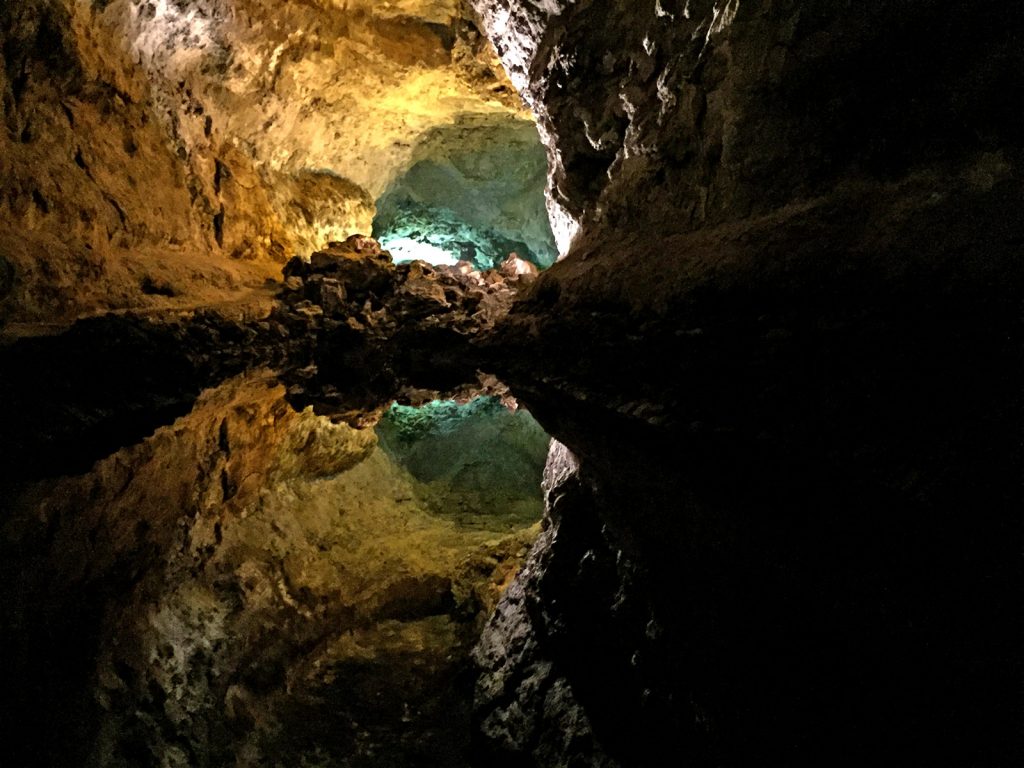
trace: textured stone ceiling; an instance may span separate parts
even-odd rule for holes
[[[33,0],[0,9],[3,32],[2,115],[7,129],[0,138],[0,177],[5,181],[0,211],[11,225],[0,237],[1,316],[23,320],[58,320],[105,308],[215,303],[238,298],[242,290],[278,273],[283,259],[370,229],[375,200],[412,161],[421,136],[469,116],[484,121],[528,117],[489,46],[470,23],[468,10],[457,0],[274,3],[263,0],[116,0],[88,3],[65,0]]]
[[[353,3],[269,3],[258,0],[203,0],[189,4],[161,0],[151,12],[140,12],[128,2],[112,3],[101,15],[123,28],[132,50],[151,80],[172,88],[183,81],[221,135],[271,172],[329,172],[343,176],[376,197],[408,158],[418,135],[463,113],[503,114],[519,110],[513,95],[488,66],[487,55],[461,14],[459,2]],[[184,138],[202,144],[195,130]]]
[[[497,120],[487,116],[436,128],[424,137],[413,156],[416,161],[378,200],[373,233],[396,257],[425,258],[420,243],[429,243],[448,264],[463,258],[484,269],[499,265],[511,251],[543,268],[554,262],[557,252],[545,206],[544,190],[547,174],[546,153],[532,121],[520,119]]]
[[[487,32],[534,111],[550,157],[549,195],[563,258],[538,277],[513,260],[494,271],[393,264],[362,236],[291,261],[272,313],[228,318],[212,303],[242,302],[288,253],[367,224],[382,191],[413,186],[414,169],[488,156],[451,126],[500,126],[521,116],[511,91],[455,5],[11,0],[0,5],[0,316],[57,321],[106,307],[206,305],[211,311],[96,317],[60,334],[0,346],[0,401],[6,403],[0,501],[13,501],[0,529],[0,697],[16,765],[465,765],[447,756],[472,747],[474,765],[652,767],[671,755],[688,766],[1021,766],[1019,616],[1024,258],[1023,5],[924,0],[864,4],[823,0],[472,0]],[[365,430],[389,404],[473,394],[516,397],[555,440],[543,477],[546,507],[542,533],[519,575],[507,584],[530,536],[514,492],[507,516],[466,515],[454,491],[514,491],[540,455],[495,451],[487,424],[462,422],[457,446],[445,445],[423,412],[392,411],[375,437]],[[460,665],[489,613],[471,671]],[[501,475],[477,462],[481,452],[502,459]]]

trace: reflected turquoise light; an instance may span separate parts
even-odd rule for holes
[[[450,487],[498,497],[528,498],[540,502],[539,489],[549,438],[528,412],[522,409],[511,411],[496,397],[479,397],[465,404],[452,401],[433,401],[421,407],[394,405],[381,420],[376,429],[382,449],[415,477],[424,482],[443,480]]]

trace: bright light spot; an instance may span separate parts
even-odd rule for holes
[[[567,255],[580,228],[580,223],[550,194],[546,193],[548,216],[552,232],[558,248],[558,259],[563,258]]]
[[[390,252],[395,262],[401,263],[416,260],[420,260],[437,265],[448,265],[453,266],[459,261],[458,257],[443,249],[432,244],[419,242],[408,238],[398,238],[393,240],[382,240],[382,247]]]
[[[175,71],[184,71],[198,63],[206,49],[213,44],[213,23],[201,12],[193,8],[186,11],[170,0],[156,0],[149,6],[151,16],[144,15],[142,7],[134,11],[133,18],[138,27],[133,45],[136,51],[141,53],[151,60],[161,59],[169,63]]]

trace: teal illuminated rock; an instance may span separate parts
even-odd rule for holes
[[[542,268],[552,265],[558,255],[547,214],[544,195],[547,167],[545,153],[532,122],[504,119],[438,128],[425,139],[416,155],[420,159],[379,198],[372,233],[400,261],[418,258],[436,263],[466,260],[481,269],[497,267],[512,251]]]

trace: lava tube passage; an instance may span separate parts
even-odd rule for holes
[[[377,213],[373,223],[373,234],[397,261],[423,260],[433,264],[454,264],[462,260],[481,270],[498,266],[511,252],[543,269],[555,262],[557,250],[545,206],[544,189],[547,169],[545,152],[532,121],[504,117],[462,121],[433,130],[421,140],[414,154],[414,161],[405,173],[395,179],[377,202]]]

